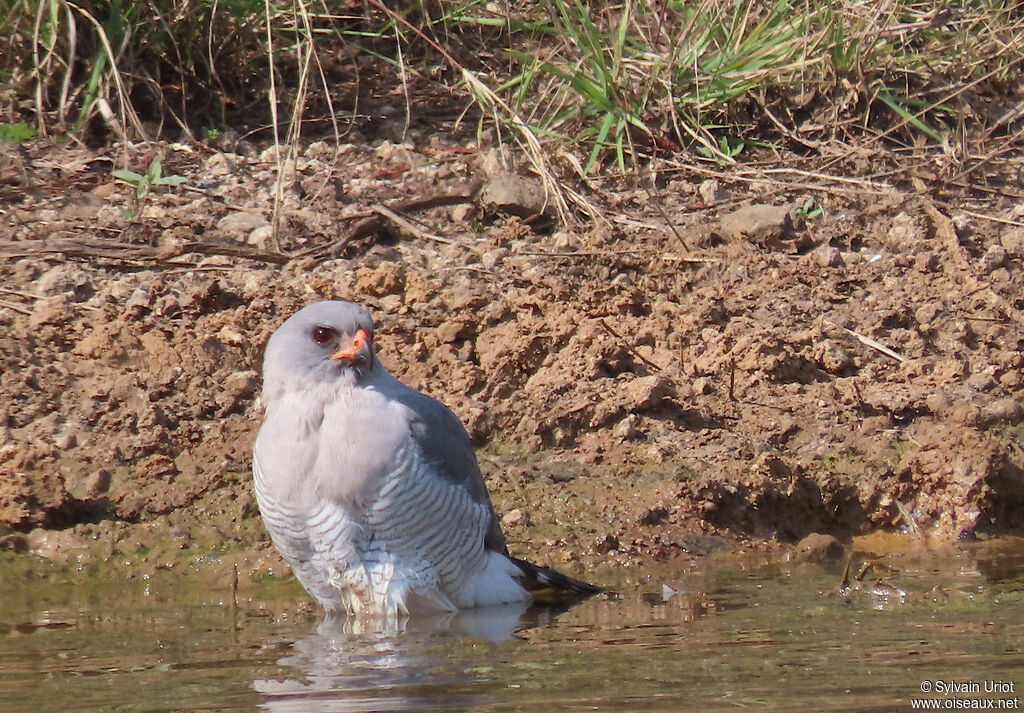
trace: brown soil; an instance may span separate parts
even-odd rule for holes
[[[341,241],[373,206],[456,193],[483,177],[482,158],[464,138],[436,133],[404,144],[360,141],[338,150],[319,142],[306,147],[283,194],[280,247],[269,238],[276,176],[271,154],[242,146],[238,153],[165,146],[164,173],[185,176],[185,186],[150,192],[129,222],[134,189],[111,182],[112,157],[64,145],[6,147],[0,159],[0,516],[4,547],[80,567],[109,558],[159,568],[231,554],[246,575],[278,571],[250,492],[249,454],[260,419],[260,360],[267,336],[296,308],[323,297],[363,301],[377,319],[379,357],[396,376],[452,406],[479,445],[482,467],[515,554],[578,571],[716,551],[739,543],[794,542],[814,531],[846,537],[878,530],[909,530],[941,541],[1021,528],[1024,518],[1022,373],[1024,232],[1018,202],[995,194],[931,195],[924,182],[832,180],[782,160],[777,173],[681,168],[659,171],[649,187],[600,185],[587,196],[609,218],[554,232],[523,219],[539,190],[529,178],[491,175],[482,200],[409,215],[427,225],[418,234],[386,219]],[[825,214],[805,220],[798,212],[811,194]],[[129,153],[129,166],[142,173],[154,153]],[[278,250],[309,255],[280,263]],[[990,166],[994,180],[1018,166]]]

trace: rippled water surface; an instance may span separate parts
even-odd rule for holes
[[[1024,684],[1024,549],[1017,540],[971,546],[950,553],[886,558],[864,576],[859,590],[846,597],[834,593],[842,578],[842,566],[757,564],[736,560],[659,568],[615,587],[613,595],[598,597],[563,613],[483,612],[453,619],[411,622],[403,631],[367,631],[305,613],[294,590],[249,592],[233,607],[219,588],[163,591],[156,580],[140,592],[132,585],[96,587],[50,585],[44,592],[8,577],[0,582],[0,711],[295,711],[485,710],[498,711],[908,711],[922,699],[935,699],[944,710],[993,704],[1019,710],[1018,692]]]

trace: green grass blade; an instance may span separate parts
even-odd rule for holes
[[[584,169],[584,173],[589,175],[590,171],[596,162],[600,152],[604,145],[611,128],[615,121],[615,115],[609,112],[605,114],[595,139],[593,145],[590,155]]]
[[[889,94],[887,90],[882,90],[877,94],[877,98],[882,101],[885,105],[902,119],[938,143],[942,143],[943,137],[937,132],[917,117],[905,109],[901,104],[895,95]]]

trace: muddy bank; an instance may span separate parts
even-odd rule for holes
[[[233,555],[254,577],[280,567],[265,538],[250,490],[249,453],[260,418],[261,349],[270,333],[294,310],[319,298],[365,302],[377,320],[379,357],[397,377],[451,405],[480,447],[482,467],[515,553],[580,572],[754,543],[793,543],[813,531],[847,537],[879,530],[913,531],[940,542],[1021,529],[1024,507],[1022,378],[1024,229],[1014,202],[958,196],[956,205],[896,183],[751,181],[694,167],[664,173],[654,189],[607,185],[587,196],[607,217],[557,232],[515,216],[538,190],[527,177],[505,202],[483,200],[422,210],[413,229],[385,219],[365,234],[352,231],[372,205],[455,194],[485,177],[477,150],[458,138],[306,147],[284,190],[279,246],[270,231],[276,171],[270,154],[165,147],[165,172],[186,177],[185,186],[132,200],[134,189],[110,181],[111,157],[42,143],[17,153],[3,193],[8,204],[0,219],[0,516],[4,547],[83,568],[112,557],[174,567],[183,557]],[[153,154],[139,151],[128,162],[143,169]],[[809,196],[823,215],[806,215]]]

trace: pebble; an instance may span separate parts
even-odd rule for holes
[[[994,401],[981,409],[979,416],[979,426],[984,427],[999,423],[1016,424],[1024,420],[1024,406],[1017,400],[1009,397]]]
[[[728,236],[736,240],[744,238],[757,242],[780,238],[789,228],[791,224],[789,209],[785,206],[776,206],[764,204],[755,204],[740,208],[721,217],[722,231]]]
[[[246,243],[261,250],[267,250],[273,247],[273,226],[268,224],[259,226],[250,233],[246,239]]]
[[[642,377],[633,380],[626,385],[624,389],[627,402],[632,410],[645,410],[658,406],[671,391],[671,384],[666,377],[660,374],[655,374],[650,376]]]
[[[617,438],[623,441],[636,439],[639,434],[637,427],[639,419],[635,414],[629,414],[613,427],[613,435]]]
[[[845,262],[841,253],[837,248],[830,246],[823,246],[816,250],[814,254],[819,264],[824,267],[838,268],[845,267]]]
[[[617,537],[609,533],[597,538],[594,545],[594,550],[600,553],[607,553],[615,551],[620,548],[620,543]]]
[[[101,468],[90,473],[85,482],[85,489],[86,495],[90,498],[97,498],[108,492],[111,484],[111,473],[105,469]]]
[[[934,252],[928,251],[920,253],[915,256],[914,265],[917,270],[921,272],[935,272],[941,264],[938,257]]]
[[[1000,236],[1000,243],[1007,252],[1016,256],[1024,255],[1024,228],[1016,227],[1004,231]]]
[[[981,258],[982,265],[986,272],[992,272],[1004,266],[1008,258],[1007,250],[1002,245],[996,244],[990,246]]]
[[[794,559],[800,562],[824,562],[841,560],[845,554],[845,548],[841,542],[833,536],[820,533],[810,533],[797,544]]]
[[[262,215],[258,213],[245,211],[236,211],[229,214],[220,219],[217,223],[217,229],[234,237],[246,237],[250,236],[252,232],[261,227],[268,225],[268,220]]]
[[[502,522],[503,526],[507,527],[528,526],[530,523],[530,516],[525,510],[518,508],[514,508],[505,514],[502,518]]]

